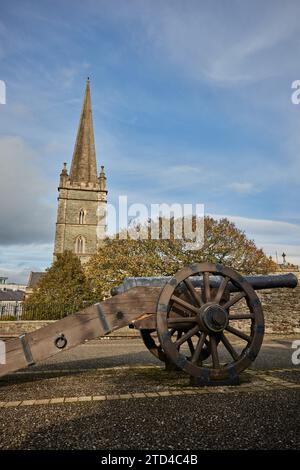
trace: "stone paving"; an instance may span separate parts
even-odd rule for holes
[[[299,378],[300,372],[295,369],[276,369],[268,371],[247,371],[243,376],[244,381],[238,386],[228,386],[204,387],[198,388],[186,386],[179,388],[172,386],[175,374],[172,374],[172,380],[170,385],[167,390],[149,390],[150,383],[145,386],[146,391],[97,395],[87,395],[67,396],[37,399],[23,399],[6,400],[0,401],[0,408],[4,408],[30,406],[60,405],[66,403],[70,403],[74,404],[84,402],[112,400],[122,400],[172,396],[187,395],[197,395],[217,393],[227,394],[248,392],[257,393],[263,392],[267,390],[284,389],[300,389],[300,384],[294,381]],[[135,376],[142,374],[145,369],[155,374],[161,375],[161,368],[157,367],[146,367],[128,368],[123,367],[118,370],[127,375],[128,371],[135,373]],[[287,379],[278,377],[278,374],[283,374],[285,373],[293,374]],[[186,377],[181,374],[176,375],[177,382],[181,382]],[[103,382],[103,376],[96,371],[99,382]],[[86,372],[90,374],[91,370],[86,371],[81,371],[82,375]],[[24,376],[24,373],[15,374],[15,376]],[[18,393],[14,388],[17,397]],[[43,374],[44,379],[47,374]]]

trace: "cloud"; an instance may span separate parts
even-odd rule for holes
[[[53,249],[53,244],[43,244],[31,243],[29,244],[0,246],[0,276],[7,276],[10,282],[24,283],[27,284],[30,271],[42,271],[51,264]]]
[[[222,151],[204,150],[194,148],[178,149],[172,142],[168,142],[168,147],[164,144],[148,146],[139,145],[125,137],[115,136],[109,133],[97,132],[99,144],[97,153],[105,156],[107,162],[106,166],[110,195],[120,193],[134,196],[136,200],[143,199],[146,203],[166,201],[166,197],[174,199],[181,197],[196,199],[202,198],[202,202],[209,203],[211,195],[220,194],[232,195],[233,192],[241,195],[248,196],[269,188],[282,181],[282,170],[274,166],[273,162],[268,162],[261,156],[246,151],[242,160],[237,152],[226,149]],[[248,179],[245,181],[237,181],[241,174]],[[263,164],[265,171],[258,172],[257,168]],[[247,161],[251,163],[245,173],[245,165]]]
[[[284,236],[287,244],[295,241],[296,240],[300,240],[300,225],[290,223],[281,221],[243,217],[238,216],[226,215],[229,219],[234,221],[236,223],[244,230],[248,232],[249,234],[254,233],[259,236],[268,238],[271,236],[276,237],[276,240],[279,242]],[[215,217],[220,217],[219,215],[215,215]]]
[[[279,257],[283,251],[287,254],[287,261],[300,265],[300,225],[286,222],[272,220],[251,218],[229,215],[211,214],[211,216],[217,219],[224,217],[235,223],[238,228],[245,231],[248,238],[254,239],[257,246],[264,249],[266,253],[276,259],[276,252]]]
[[[8,136],[0,138],[0,156],[1,162],[0,185],[0,211],[1,215],[0,236],[0,245],[20,244],[38,242],[48,242],[53,238],[54,232],[55,211],[53,206],[47,202],[49,183],[40,170],[40,163],[38,158],[34,151],[19,137],[14,137]]]
[[[278,244],[268,243],[264,243],[264,251],[272,256],[273,260],[277,262],[282,263],[283,259],[282,257],[282,253],[286,253],[286,262],[294,264],[300,267],[300,244],[296,245],[288,245],[284,243],[283,244],[277,243]]]
[[[234,182],[227,186],[231,189],[237,193],[242,194],[250,194],[258,191],[257,190],[257,189],[253,183],[249,182]]]
[[[70,88],[74,83],[75,79],[79,77],[82,73],[83,70],[87,70],[89,69],[91,65],[87,62],[80,63],[76,63],[72,62],[70,65],[62,67],[62,68],[59,74],[59,80],[65,88]]]
[[[299,34],[298,20],[300,9],[298,2],[289,2],[283,5],[281,1],[249,2],[233,1],[228,9],[228,3],[217,1],[206,2],[192,1],[186,3],[174,0],[162,2],[142,2],[134,0],[129,3],[119,2],[118,8],[110,12],[113,17],[131,24],[137,30],[139,24],[141,35],[133,35],[137,48],[144,49],[148,42],[156,51],[156,56],[174,66],[184,75],[196,80],[208,80],[220,86],[232,86],[254,82],[267,78],[281,76],[284,68],[295,67],[293,44],[295,35]],[[291,46],[285,48],[285,53],[281,58],[281,66],[277,61],[276,51],[287,44]],[[102,14],[103,8],[93,1],[94,9]]]

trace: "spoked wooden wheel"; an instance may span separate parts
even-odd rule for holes
[[[143,341],[148,350],[158,359],[166,363],[167,361],[167,357],[163,350],[163,349],[159,342],[157,338],[157,329],[140,329],[140,333]],[[200,359],[205,360],[211,354],[210,349],[210,345],[208,340],[206,340],[206,344],[204,344],[201,354]],[[180,339],[183,333],[184,333],[182,329],[171,328],[169,329],[171,337],[176,340],[175,341]],[[191,357],[194,351],[192,340],[187,343],[191,354],[188,353],[187,358]],[[180,345],[178,349],[180,349]]]
[[[259,299],[251,285],[232,269],[210,263],[192,264],[179,271],[164,287],[159,298],[157,310],[157,330],[160,344],[164,352],[173,363],[191,376],[199,378],[199,383],[210,383],[216,381],[234,381],[242,371],[248,367],[255,359],[260,349],[263,340],[264,326],[263,313]],[[178,349],[186,343],[192,343],[194,351],[189,358]],[[182,328],[184,325],[184,332],[178,340],[170,334],[170,328]],[[209,341],[211,355],[206,361],[202,356],[202,351],[206,341]],[[213,291],[211,288],[213,276],[219,276],[219,287]],[[184,288],[189,294],[190,301],[184,300],[179,296]],[[191,276],[200,276],[199,281],[200,288],[195,288]],[[228,300],[224,301],[224,292],[227,292]],[[236,291],[230,295],[230,290]]]
[[[147,348],[155,357],[164,362],[166,362],[166,356],[160,344],[156,341],[155,337],[156,331],[155,329],[140,329],[140,334],[144,343]]]

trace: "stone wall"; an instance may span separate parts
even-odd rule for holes
[[[0,338],[7,338],[19,336],[23,333],[27,333],[38,329],[48,325],[55,321],[0,321]],[[135,337],[139,336],[139,331],[128,327],[124,327],[110,334],[109,336],[114,337]]]
[[[0,337],[4,338],[8,337],[17,336],[21,335],[23,333],[27,333],[43,327],[53,322],[49,321],[0,321]]]
[[[300,333],[300,273],[298,272],[293,273],[298,277],[299,283],[295,289],[277,289],[260,291],[258,294],[262,303],[264,312],[265,319],[266,333],[272,333],[295,334]]]
[[[265,332],[271,334],[300,334],[300,272],[295,273],[299,280],[299,285],[294,289],[289,289],[285,288],[281,289],[272,289],[257,291],[257,293],[261,301],[263,308],[265,323]],[[230,325],[249,333],[250,324],[250,320],[243,320],[241,321],[232,322]],[[232,314],[247,312],[248,310],[245,302],[243,300],[239,302],[230,310]]]

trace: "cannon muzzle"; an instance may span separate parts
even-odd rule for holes
[[[289,274],[273,275],[249,276],[245,276],[245,278],[252,286],[256,290],[268,289],[279,288],[295,288],[298,284],[298,280],[296,276],[292,273],[287,273]]]

